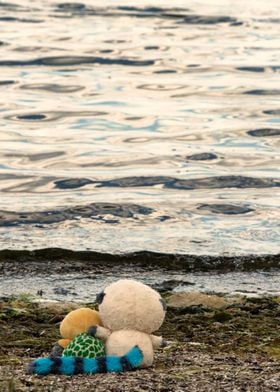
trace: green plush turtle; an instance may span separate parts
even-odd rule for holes
[[[100,317],[98,312],[89,308],[79,308],[74,310],[73,310],[65,316],[60,325],[60,332],[62,339],[59,339],[57,343],[53,348],[50,355],[51,357],[70,356],[75,356],[93,358],[105,355],[105,344],[103,341],[87,332],[92,328],[94,328],[98,325],[102,325]]]
[[[92,336],[85,332],[75,336],[63,351],[62,356],[74,356],[90,358],[94,358],[105,355],[105,345],[103,341],[96,337]]]

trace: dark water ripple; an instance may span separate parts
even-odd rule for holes
[[[16,81],[8,80],[3,80],[5,81],[0,81],[0,86],[4,86],[14,84],[15,82]]]
[[[253,8],[242,2],[235,2],[229,7],[213,2],[176,1],[171,3],[166,0],[154,5],[146,1],[116,1],[99,4],[91,2],[48,2],[27,0],[19,2],[0,2],[1,39],[0,44],[0,87],[2,100],[0,115],[0,249],[15,249],[62,248],[95,251],[104,257],[113,253],[132,255],[133,261],[147,258],[153,262],[159,257],[177,265],[178,255],[183,255],[183,264],[188,266],[188,255],[202,256],[202,268],[211,269],[212,265],[229,265],[224,255],[240,255],[229,264],[236,269],[255,259],[240,260],[244,254],[280,254],[279,209],[280,192],[279,119],[279,27],[280,2],[275,0],[266,3],[256,0]],[[270,259],[265,258],[257,265],[270,265]]]
[[[22,61],[20,60],[0,60],[0,67],[10,67],[33,66],[52,66],[56,67],[73,66],[88,64],[110,65],[133,66],[150,66],[154,64],[154,60],[135,60],[123,58],[118,59],[114,59],[102,57],[94,56],[57,56],[53,57],[44,57],[31,60]]]
[[[31,23],[41,23],[42,21],[43,20],[29,19],[23,19],[9,16],[3,17],[0,16],[0,22],[14,22]]]
[[[187,160],[202,161],[209,160],[213,160],[218,158],[216,154],[210,153],[198,153],[200,154],[195,154],[187,156],[186,158]]]
[[[58,93],[71,93],[83,90],[84,88],[83,86],[73,85],[65,85],[50,83],[38,84],[40,83],[33,83],[29,84],[26,84],[20,85],[20,89],[27,90],[43,90]],[[1,81],[0,84],[1,86]]]
[[[65,155],[65,152],[61,151],[52,151],[54,152],[40,153],[29,155],[26,157],[31,161],[42,161],[47,160],[51,158],[59,157]]]
[[[19,115],[18,114],[17,119],[22,120],[26,120],[37,121],[46,119],[46,115],[42,114],[28,114],[24,115]]]
[[[261,73],[265,72],[269,70],[276,72],[280,71],[280,66],[276,65],[278,66],[270,66],[266,67],[256,66],[247,66],[237,67],[236,69],[240,71],[248,72]]]
[[[273,110],[264,110],[263,113],[269,115],[271,115],[280,116],[280,109],[274,109],[276,110],[271,109]]]
[[[152,177],[131,177],[119,178],[112,180],[108,180],[100,181],[87,178],[71,178],[54,180],[55,188],[62,189],[74,189],[86,186],[86,185],[93,184],[98,188],[104,187],[109,188],[115,187],[120,188],[147,187],[162,185],[166,188],[180,189],[184,190],[207,189],[212,189],[235,188],[239,189],[254,188],[258,188],[262,189],[276,187],[280,187],[280,179],[266,178],[257,178],[241,176],[223,176],[203,178],[189,179],[185,180],[171,177],[161,176],[156,176]],[[30,157],[31,161],[46,159],[63,155],[63,152],[62,152],[43,155],[37,154]],[[1,177],[4,179],[7,177]]]
[[[82,187],[86,185],[94,183],[92,180],[85,178],[75,178],[73,179],[69,178],[71,179],[60,180],[54,181],[55,187],[59,189],[73,189]]]
[[[277,96],[280,95],[280,89],[269,89],[271,90],[265,89],[256,89],[252,90],[249,90],[244,92],[244,94],[253,95],[273,95]]]
[[[165,187],[171,187],[177,189],[206,189],[229,188],[242,188],[240,189],[249,188],[261,188],[280,187],[280,180],[268,178],[256,178],[241,176],[221,176],[217,177],[205,178],[190,180],[175,180],[173,184],[167,183]]]
[[[198,207],[198,210],[209,211],[215,214],[219,213],[224,214],[232,215],[245,214],[254,211],[253,209],[245,206],[239,206],[228,204],[203,204]]]
[[[17,10],[17,9],[21,8],[20,5],[14,3],[4,2],[1,1],[0,4],[0,8],[9,9],[13,9]]]
[[[149,215],[154,211],[150,208],[133,204],[95,203],[83,206],[77,206],[65,209],[48,211],[28,212],[22,212],[18,213],[10,211],[0,211],[0,227],[16,226],[24,224],[51,224],[71,220],[75,220],[83,218],[99,219],[106,223],[105,215],[110,215],[123,218],[133,218],[137,215]],[[109,219],[108,223],[112,223]],[[115,220],[114,223],[118,223]]]
[[[92,117],[103,116],[107,114],[106,112],[102,111],[91,111],[75,112],[75,110],[66,112],[64,111],[55,111],[55,110],[51,112],[39,113],[31,113],[21,114],[10,116],[6,116],[5,119],[15,121],[21,121],[19,122],[25,121],[29,122],[30,121],[39,122],[56,121],[65,118],[70,117],[74,117],[78,115],[85,117]]]
[[[70,14],[71,17],[76,16],[83,16],[108,17],[113,18],[127,16],[136,18],[169,19],[179,21],[179,23],[193,24],[206,25],[210,25],[224,23],[229,23],[232,25],[240,25],[243,23],[236,18],[228,16],[219,16],[188,14],[190,10],[186,8],[181,8],[147,7],[121,6],[114,8],[96,8],[87,6],[82,3],[59,3],[55,11],[66,16],[65,14]]]
[[[280,180],[269,178],[256,178],[241,176],[223,176],[204,178],[190,179],[186,180],[159,176],[161,177],[129,177],[106,181],[98,183],[98,187],[135,187],[152,186],[161,184],[168,188],[191,190],[196,189],[208,189],[231,188],[261,188],[280,187]]]
[[[224,23],[229,23],[234,26],[234,25],[238,25],[238,26],[242,25],[242,22],[237,20],[238,19],[228,16],[212,16],[192,15],[188,15],[184,17],[182,22],[179,23],[193,24],[206,25],[210,25]]]
[[[184,13],[188,10],[185,8],[179,8],[149,7],[121,6],[108,8],[96,7],[88,6],[82,3],[60,3],[55,10],[56,12],[64,14],[65,13],[69,14],[69,12],[71,16],[90,16],[115,17],[120,17],[126,15],[130,17],[145,18],[184,18]]]
[[[274,128],[261,128],[259,129],[251,130],[247,132],[250,136],[261,137],[265,137],[280,136],[280,129]]]

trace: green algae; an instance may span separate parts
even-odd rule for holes
[[[193,341],[211,351],[232,351],[239,352],[251,350],[256,350],[263,354],[278,356],[280,335],[279,329],[280,321],[280,306],[278,298],[248,298],[246,301],[229,306],[223,311],[209,308],[205,309],[198,306],[196,312],[193,306],[191,310],[185,308],[181,309],[168,308],[166,320],[160,331],[166,339],[187,344]],[[44,307],[25,298],[10,298],[2,300],[0,304],[0,338],[2,342],[0,353],[8,348],[30,348],[32,354],[38,355],[51,349],[52,345],[59,339],[59,323],[67,313],[67,307],[54,311],[55,306],[51,307]],[[172,351],[172,346],[167,348]]]
[[[204,309],[198,305],[196,313],[193,306],[191,312],[187,309],[183,309],[168,308],[165,325],[161,328],[162,335],[166,335],[171,339],[176,339],[187,344],[194,341],[201,350],[203,346],[205,350],[213,352],[232,352],[239,353],[257,352],[262,355],[276,355],[280,347],[279,341],[280,335],[279,324],[280,326],[280,305],[278,299],[270,297],[268,298],[248,298],[242,302],[230,305],[222,311],[209,308]],[[273,342],[272,349],[268,349],[270,342]],[[266,351],[263,347],[267,347]]]

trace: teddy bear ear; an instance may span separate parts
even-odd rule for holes
[[[105,295],[104,291],[100,292],[99,294],[97,294],[96,298],[96,302],[100,305],[102,302],[106,294]]]
[[[167,306],[165,301],[161,298],[160,301],[162,305],[164,311],[168,310],[167,309]]]

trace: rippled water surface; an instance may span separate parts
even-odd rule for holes
[[[48,247],[60,247],[78,250],[87,249],[113,253],[143,250],[190,254],[246,254],[279,253],[280,148],[280,55],[279,26],[280,4],[278,0],[232,1],[162,1],[158,2],[134,1],[88,1],[81,3],[18,0],[13,2],[0,2],[0,92],[1,96],[0,119],[0,248],[29,249]]]

